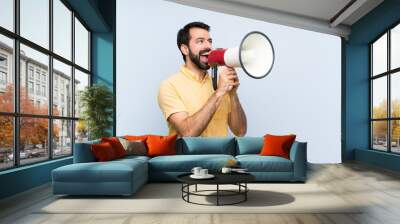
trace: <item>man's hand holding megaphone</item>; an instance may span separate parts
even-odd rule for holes
[[[240,84],[239,81],[237,74],[234,68],[233,68],[226,66],[221,66],[219,70],[219,76],[218,83],[216,91],[218,95],[222,96],[226,94],[227,93],[231,94],[235,94]]]

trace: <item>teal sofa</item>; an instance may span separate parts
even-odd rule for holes
[[[257,182],[305,182],[307,166],[307,143],[294,142],[290,152],[290,159],[273,156],[258,156],[263,145],[263,137],[236,137],[216,138],[194,137],[185,137],[177,140],[176,149],[178,155],[150,157],[142,156],[129,156],[116,160],[104,162],[96,162],[89,145],[100,142],[94,141],[75,144],[74,163],[52,170],[52,185],[54,194],[81,195],[132,195],[142,186],[149,181],[153,182],[176,181],[176,177],[181,174],[190,172],[193,167],[199,166],[208,169],[212,172],[219,172],[228,160],[235,159],[242,168],[247,168],[250,173],[254,175]]]

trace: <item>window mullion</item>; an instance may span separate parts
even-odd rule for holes
[[[71,36],[72,34],[71,42],[72,50],[71,48],[72,62],[73,66],[71,66],[71,92],[72,90],[71,99],[72,106],[71,104],[71,117],[75,118],[75,70],[75,19],[74,21],[75,16],[75,12],[73,10],[71,16],[72,29]],[[75,132],[76,121],[72,121],[71,144],[72,155],[74,154]]]
[[[392,117],[391,108],[391,75],[390,72],[387,76],[387,81],[388,85],[387,90],[388,88],[387,97],[388,101],[387,106],[388,114],[388,118],[390,118]],[[390,29],[387,33],[387,71],[391,70],[390,69]],[[391,152],[391,145],[392,141],[391,137],[392,127],[392,122],[393,121],[389,120],[387,125],[388,139],[389,143],[388,144],[388,152]]]
[[[53,157],[53,117],[52,119],[53,113],[53,63],[53,59],[52,55],[49,55],[49,63],[48,80],[49,86],[48,84],[48,88],[49,94],[48,95],[49,101],[48,99],[49,108],[48,112],[50,117],[48,121],[48,145],[49,159],[52,159]],[[53,0],[49,0],[49,48],[50,52],[53,52]]]
[[[18,38],[14,38],[14,70],[13,68],[14,73],[14,113],[19,114],[20,110],[20,104],[19,106],[20,96],[20,78],[19,80],[20,72],[20,42]],[[13,137],[14,141],[14,166],[19,166],[20,162],[20,156],[19,149],[20,141],[19,135],[20,137],[20,118],[14,115],[14,133]],[[14,29],[17,35],[19,35],[20,29],[20,0],[14,0]]]

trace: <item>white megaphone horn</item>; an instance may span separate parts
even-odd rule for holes
[[[226,65],[230,67],[241,67],[248,76],[257,79],[263,78],[269,74],[274,64],[274,49],[272,43],[266,35],[258,31],[254,31],[247,34],[242,40],[239,47],[222,49],[222,48],[210,51],[208,58],[208,63],[212,68],[212,77],[214,90],[217,90],[217,66]]]

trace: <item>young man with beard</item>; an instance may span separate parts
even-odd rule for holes
[[[224,66],[220,67],[219,72],[218,86],[215,92],[212,86],[212,80],[206,71],[211,68],[208,64],[208,54],[212,49],[212,40],[209,33],[210,27],[204,23],[198,22],[192,22],[180,29],[177,36],[177,44],[185,62],[178,73],[163,81],[160,86],[158,96],[158,103],[168,124],[170,135],[176,134],[180,136],[227,136],[229,127],[233,134],[237,136],[241,136],[245,135],[247,128],[246,116],[241,106],[237,93],[239,82],[236,71],[232,68]]]

